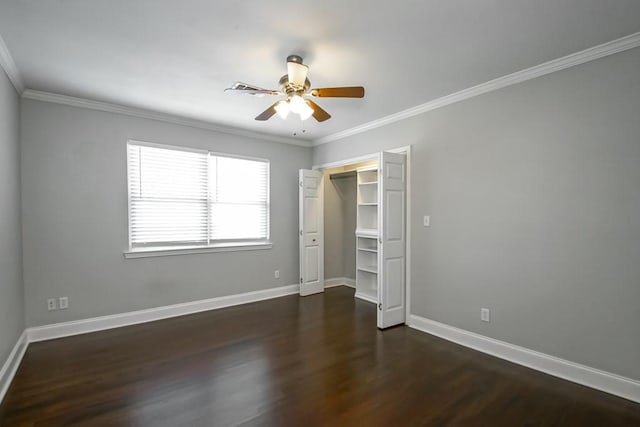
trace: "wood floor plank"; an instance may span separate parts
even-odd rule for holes
[[[0,408],[0,426],[10,426],[405,426],[640,426],[640,405],[540,373],[402,326],[384,331],[376,329],[375,305],[353,299],[352,289],[341,287],[328,289],[325,294],[301,298],[294,296],[73,337],[31,344]]]

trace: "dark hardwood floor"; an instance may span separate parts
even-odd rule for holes
[[[405,327],[379,331],[375,325],[375,306],[353,299],[353,291],[344,287],[330,289],[323,295],[301,298],[293,296],[102,332],[31,344],[0,410],[0,426],[236,426],[414,426],[640,426],[640,405],[515,365]]]

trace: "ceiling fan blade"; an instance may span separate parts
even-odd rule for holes
[[[245,94],[252,95],[283,95],[283,93],[279,91],[266,89],[261,89],[257,90],[253,89],[239,89],[227,88],[226,87],[225,92],[229,92]]]
[[[365,92],[364,87],[360,86],[354,87],[346,87],[324,88],[320,88],[312,89],[310,92],[311,95],[317,97],[341,97],[356,98],[360,98],[364,97]]]
[[[278,101],[270,106],[270,107],[257,116],[256,115],[255,120],[260,121],[265,121],[272,117],[277,112],[275,108],[275,106],[281,101]]]
[[[252,95],[282,95],[283,93],[279,91],[266,89],[240,82],[235,82],[230,88],[226,88],[225,92],[229,91],[230,92],[240,93]]]
[[[327,120],[332,117],[331,116],[330,114],[323,109],[313,101],[308,99],[305,99],[305,101],[313,110],[312,116],[319,122],[322,122]]]

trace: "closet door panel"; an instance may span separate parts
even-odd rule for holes
[[[405,292],[406,222],[406,159],[404,155],[395,153],[381,152],[380,156],[379,169],[379,197],[378,216],[379,224],[378,228],[379,236],[378,263],[378,307],[377,326],[381,329],[405,323]]]
[[[321,172],[309,170],[299,170],[299,251],[300,273],[300,296],[306,296],[324,291],[324,228],[323,183]]]

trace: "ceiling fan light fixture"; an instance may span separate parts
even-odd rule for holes
[[[297,114],[301,114],[304,110],[305,112],[305,107],[308,107],[304,100],[301,96],[297,95],[292,95],[289,100],[290,110]]]
[[[305,120],[309,118],[313,113],[314,111],[312,107],[305,101],[304,103],[304,107],[300,113],[299,113],[301,120]]]
[[[289,102],[283,100],[279,102],[274,107],[277,113],[282,119],[286,119],[289,113],[290,109]]]

